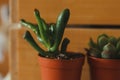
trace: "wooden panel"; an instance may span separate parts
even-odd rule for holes
[[[0,0],[0,8],[4,5],[8,4],[9,0]],[[0,15],[0,26],[2,24],[1,17]],[[1,16],[1,11],[0,14]]]
[[[5,51],[3,51],[4,56],[5,58],[3,62],[0,62],[0,74],[2,74],[2,76],[6,76],[7,72],[8,74],[9,68],[9,60],[8,56],[9,58],[7,50]],[[0,0],[0,10],[2,6],[8,4],[8,0]],[[2,26],[1,25],[2,25],[1,16],[1,10],[0,12],[0,31],[3,29],[1,27],[4,27]],[[1,52],[0,54],[2,54]],[[1,34],[1,33],[0,32],[0,34]]]
[[[17,29],[15,28],[14,28],[13,24],[12,26],[9,26],[13,28],[10,28],[9,33],[9,43],[8,41],[9,45],[9,58],[10,66],[10,70],[9,70],[11,74],[11,80],[18,80],[18,56],[17,47],[18,45],[17,40],[17,36],[19,36],[15,33],[17,33]],[[17,27],[17,26],[16,25],[16,27]]]
[[[10,18],[9,16],[11,23],[15,22],[14,23],[18,21],[19,20],[18,17],[18,0],[9,0],[9,11],[10,13],[9,14]]]
[[[25,31],[25,29],[23,28],[19,29],[21,30],[17,30],[17,35],[18,33],[16,41],[18,46],[16,47],[17,49],[15,50],[17,50],[16,54],[18,54],[18,63],[17,63],[19,67],[18,68],[18,72],[17,77],[18,75],[18,80],[40,80],[40,71],[38,61],[36,60],[38,60],[37,56],[38,58],[37,52],[25,41],[22,37]],[[83,49],[89,46],[87,45],[90,37],[93,37],[93,39],[96,39],[95,35],[96,36],[100,35],[98,34],[106,33],[112,36],[112,35],[116,36],[120,36],[119,31],[120,30],[115,29],[111,30],[113,29],[78,29],[80,28],[76,29],[67,28],[65,32],[65,36],[63,37],[66,37],[66,35],[69,39],[70,37],[71,42],[68,48],[68,51],[81,52],[84,54],[86,54],[85,50]],[[89,68],[86,60],[83,70],[82,79],[83,80],[89,80]],[[34,37],[34,34],[33,35]]]
[[[18,10],[19,8],[19,19],[22,18],[23,18],[27,19],[31,21],[35,21],[33,14],[33,12],[34,8],[38,8],[41,12],[41,16],[45,18],[48,22],[55,22],[57,14],[62,10],[65,8],[69,8],[71,11],[71,18],[69,22],[71,24],[113,24],[117,25],[115,24],[120,24],[120,14],[119,16],[120,12],[119,10],[120,8],[120,0],[59,0],[61,1],[53,0],[18,0],[19,5]]]
[[[8,4],[8,1],[10,0],[0,0],[0,6],[4,4]]]
[[[35,19],[33,14],[33,10],[36,8],[37,8],[41,11],[41,15],[48,23],[53,22],[55,22],[56,18],[58,13],[65,8],[70,8],[71,12],[71,16],[70,19],[69,24],[107,24],[112,25],[112,24],[116,25],[120,24],[120,10],[119,12],[120,6],[120,1],[118,0],[68,0],[60,0],[62,1],[53,0],[14,0],[15,1],[14,6],[10,5],[12,6],[11,13],[11,20],[12,18],[13,22],[17,22],[22,18],[26,19],[26,20],[35,22]],[[14,65],[18,68],[12,68],[12,70],[17,70],[13,72],[12,75],[13,76],[18,77],[11,80],[40,80],[39,65],[38,66],[37,56],[38,58],[37,53],[22,37],[25,30],[26,29],[22,28],[18,30],[14,30],[17,32],[11,34],[11,38],[14,45],[18,45],[13,47],[11,43],[11,47],[16,51],[12,53],[12,51],[11,50],[11,55],[14,55],[14,58],[18,58],[16,59],[19,60],[12,64],[12,66]],[[68,36],[71,40],[71,42],[68,48],[69,51],[80,52],[84,53],[85,54],[84,48],[87,47],[88,47],[87,44],[90,37],[94,37],[94,39],[96,39],[95,35],[96,36],[101,33],[107,33],[111,35],[120,36],[119,31],[120,30],[114,29],[115,30],[107,29],[84,29],[76,28],[78,29],[69,28],[67,30],[66,28],[65,36]],[[83,69],[82,80],[89,80],[89,68],[87,62],[86,60],[86,62]],[[12,36],[15,34],[18,34],[15,36],[15,40],[14,37],[12,40]],[[14,43],[14,39],[15,41],[17,43]],[[15,13],[14,11],[15,8]]]
[[[0,62],[0,73],[2,76],[6,76],[7,72],[8,74],[9,68],[9,63],[8,59],[9,61],[8,56],[8,52],[6,52],[8,51],[4,52],[4,61],[2,62]]]

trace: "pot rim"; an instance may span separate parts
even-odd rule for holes
[[[73,59],[72,60],[68,60],[60,59],[61,60],[57,59],[52,59],[39,56],[38,58],[39,60],[40,66],[52,68],[56,68],[57,70],[57,68],[68,69],[75,69],[73,68],[78,69],[83,66],[84,65],[85,58],[84,54],[82,57]],[[82,66],[81,66],[81,65],[82,65]]]
[[[88,64],[92,67],[98,67],[107,68],[116,69],[120,69],[120,60],[116,59],[108,59],[98,58],[90,56],[88,56]]]
[[[109,59],[99,58],[91,56],[89,56],[87,57],[92,59],[96,60],[94,59],[101,60],[112,61],[120,61],[120,59]]]

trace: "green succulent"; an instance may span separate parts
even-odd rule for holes
[[[89,43],[88,42],[89,47],[88,52],[89,50],[88,54],[91,56],[97,57],[98,58],[113,59],[120,59],[120,38],[116,38],[113,36],[109,36],[105,34],[102,34],[97,37],[97,42],[93,41],[93,40],[91,37]]]
[[[66,53],[67,46],[70,41],[68,38],[61,39],[63,38],[64,31],[70,16],[70,10],[68,9],[64,9],[58,16],[56,23],[49,24],[48,25],[45,21],[40,15],[39,10],[35,9],[34,12],[35,17],[37,22],[37,24],[34,24],[30,22],[26,21],[23,19],[21,19],[20,23],[21,25],[26,27],[32,30],[35,34],[37,38],[37,40],[45,46],[47,50],[42,49],[36,42],[33,38],[30,32],[27,30],[24,35],[24,39],[25,39],[38,51],[39,55],[44,57],[55,58],[55,57],[60,55],[60,53],[64,54],[64,56],[68,55]],[[61,48],[59,48],[59,47],[61,43]]]

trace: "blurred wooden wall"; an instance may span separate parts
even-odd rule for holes
[[[71,42],[68,48],[69,51],[79,52],[83,52],[81,53],[85,54],[84,48],[86,47],[90,37],[92,37],[96,40],[96,36],[102,33],[106,33],[111,35],[120,36],[119,31],[119,29],[105,29],[81,28],[80,25],[120,25],[120,10],[119,12],[120,6],[120,1],[118,0],[65,0],[58,1],[56,0],[47,0],[49,1],[43,0],[11,0],[11,12],[11,19],[13,22],[11,23],[18,22],[22,18],[29,21],[36,22],[35,19],[33,12],[35,8],[39,9],[41,13],[41,15],[48,23],[55,22],[57,17],[58,13],[65,8],[69,8],[71,11],[71,15],[69,23],[71,25],[77,24],[79,28],[75,28],[75,26],[72,26],[72,28],[67,28],[65,32],[65,36],[69,37],[71,40]],[[40,80],[39,65],[38,66],[37,56],[38,58],[37,53],[22,37],[26,29],[22,27],[23,28],[14,29],[10,31],[10,37],[11,41],[10,48],[11,55],[15,56],[12,58],[11,59],[11,71],[14,71],[12,76],[12,80]],[[83,69],[82,80],[89,80],[89,68],[87,62],[86,60],[86,62]]]
[[[9,51],[7,50],[2,52],[5,53],[5,55],[4,53],[5,58],[3,62],[0,62],[0,74],[3,74],[1,75],[6,76],[7,72],[8,74],[9,68],[9,61],[8,56],[9,58],[8,53],[7,51]],[[1,7],[1,6],[5,4],[5,5],[9,3],[9,0],[0,0],[0,9]],[[0,32],[1,30],[1,23],[2,25],[1,20],[1,16],[0,19]],[[0,15],[1,15],[1,14],[0,13]]]
[[[0,0],[0,9],[1,7],[1,6],[5,4],[9,4],[9,0]],[[0,26],[1,24],[1,16],[0,18]],[[0,15],[1,15],[1,14],[0,13]]]
[[[34,8],[38,8],[41,12],[41,16],[42,16],[46,19],[47,19],[48,22],[54,22],[56,18],[56,17],[59,12],[60,11],[65,8],[70,8],[71,12],[71,18],[69,22],[69,23],[74,24],[119,24],[120,18],[120,10],[119,12],[120,8],[120,1],[118,0],[60,0],[62,1],[51,0],[45,1],[47,0],[34,0],[30,1],[26,0],[18,0],[19,6],[18,5],[19,10],[19,14],[18,18],[25,18],[31,20],[29,21],[34,21],[34,19],[33,12]]]
[[[2,62],[0,62],[0,73],[4,78],[6,76],[9,71],[9,59],[8,52],[6,51],[4,51],[4,61]]]
[[[9,0],[0,0],[0,5],[7,4],[9,3]]]

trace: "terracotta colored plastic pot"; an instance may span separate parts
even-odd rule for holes
[[[90,66],[90,70],[91,80],[120,80],[120,60],[110,59],[104,59],[92,57],[88,57],[88,61]]]
[[[84,57],[85,59],[84,55],[83,57],[71,60],[63,60],[51,59],[40,57],[39,58],[40,67],[41,69],[40,68],[41,72],[41,80],[80,80],[82,67],[84,63]]]

